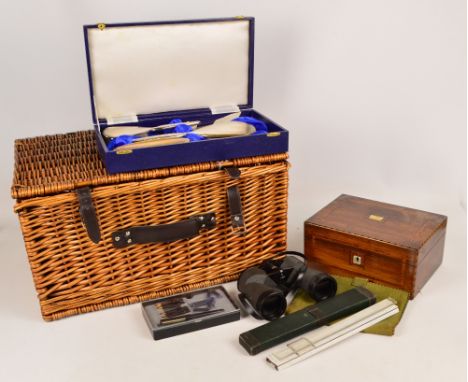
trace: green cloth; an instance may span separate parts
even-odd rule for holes
[[[393,335],[396,327],[400,321],[409,299],[409,293],[406,291],[397,289],[371,282],[363,278],[352,278],[333,275],[337,282],[337,295],[358,286],[362,286],[368,289],[376,296],[377,302],[389,297],[393,298],[396,301],[399,308],[399,313],[384,320],[363,331],[365,333],[377,334],[390,336]],[[316,302],[305,291],[299,290],[287,308],[286,315],[314,304]]]

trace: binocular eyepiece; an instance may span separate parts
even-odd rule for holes
[[[237,284],[238,290],[242,293],[238,296],[243,304],[251,307],[253,317],[262,318],[270,321],[280,317],[285,313],[287,305],[286,297],[290,291],[295,290],[299,288],[305,290],[315,301],[321,301],[334,296],[336,293],[337,287],[336,280],[328,274],[309,268],[308,268],[303,255],[297,252],[288,251],[283,253],[287,255],[281,260],[268,260],[259,265],[244,270],[239,277]],[[301,260],[294,256],[299,256],[303,258]]]

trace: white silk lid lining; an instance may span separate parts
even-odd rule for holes
[[[93,100],[97,118],[113,120],[145,114],[213,107],[219,105],[244,105],[248,103],[249,74],[249,20],[233,20],[226,21],[125,26],[88,29],[88,44],[93,90]]]

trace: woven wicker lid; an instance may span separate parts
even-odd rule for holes
[[[128,173],[112,174],[107,173],[103,163],[99,158],[93,130],[77,132],[21,139],[15,140],[15,162],[13,182],[11,192],[12,198],[19,199],[50,195],[73,190],[80,187],[116,184],[127,182],[168,177],[218,169],[222,166],[232,165],[241,166],[274,162],[287,159],[287,153],[238,159],[222,162],[210,162],[141,171]]]

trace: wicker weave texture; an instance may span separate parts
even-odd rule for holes
[[[35,137],[15,140],[15,165],[13,182],[11,190],[12,197],[16,199],[29,198],[37,196],[51,195],[75,189],[79,187],[115,184],[152,179],[163,178],[171,176],[209,171],[224,166],[232,165],[237,166],[247,166],[284,160],[289,156],[285,153],[238,159],[222,162],[207,162],[188,165],[117,174],[108,174],[103,164],[99,159],[94,130],[71,133]]]
[[[71,154],[65,150],[62,155],[47,153],[57,162],[69,161],[70,167],[62,167],[63,177],[49,175],[54,171],[54,161],[42,162],[46,168],[39,170],[40,163],[26,164],[25,156],[18,162],[18,149],[13,192],[35,195],[49,194],[54,187],[61,193],[18,199],[15,209],[18,213],[30,264],[44,319],[52,320],[72,315],[135,302],[219,283],[235,279],[242,270],[272,256],[285,248],[286,236],[288,169],[285,154],[275,156],[248,158],[231,162],[241,169],[240,179],[231,179],[217,163],[183,166],[177,168],[146,171],[132,174],[108,175],[98,170],[101,165],[96,155],[81,156],[81,161],[76,158],[80,153]],[[216,213],[216,227],[191,238],[168,243],[136,244],[119,249],[113,247],[111,237],[113,232],[129,227],[168,224],[209,212]],[[73,187],[101,184],[92,188],[92,198],[98,218],[102,240],[95,245],[89,238],[80,218],[78,200]],[[239,185],[246,230],[244,235],[240,235],[231,228],[226,191],[228,186]],[[85,133],[67,134],[67,140],[79,139],[84,148],[90,150],[91,141],[86,145],[81,141]],[[48,182],[40,183],[40,174],[47,174]],[[78,164],[84,173],[71,173]],[[36,170],[27,174],[17,172],[27,168]],[[45,146],[44,139],[33,138]],[[121,179],[139,179],[125,182]],[[65,185],[71,188],[65,192]]]

